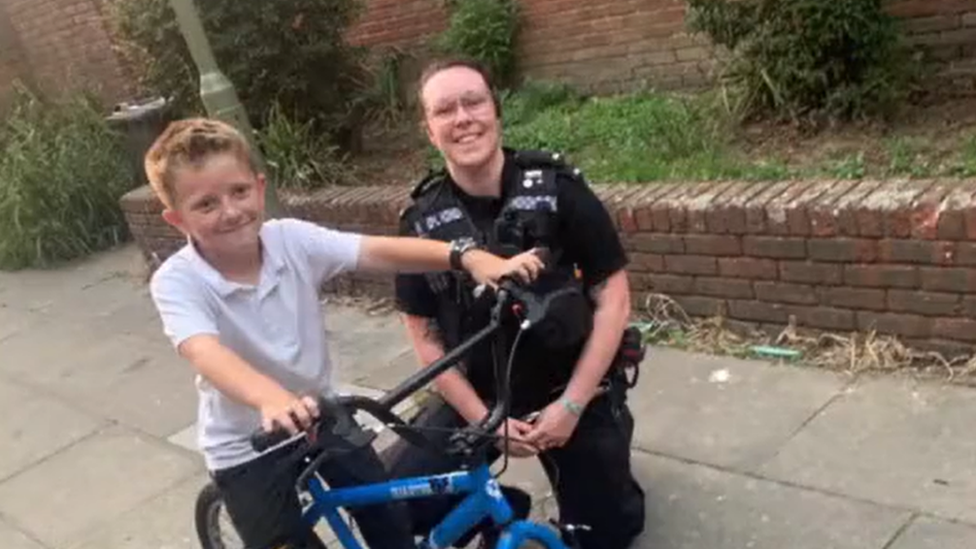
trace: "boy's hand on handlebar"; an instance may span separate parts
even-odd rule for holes
[[[308,396],[298,397],[286,391],[282,391],[281,394],[270,400],[260,407],[262,427],[267,433],[274,430],[276,426],[282,426],[291,436],[310,428],[313,423],[319,416],[318,406],[314,398]]]
[[[543,262],[536,250],[521,253],[509,259],[505,259],[480,250],[474,250],[462,256],[462,263],[478,284],[486,284],[495,288],[501,279],[507,276],[515,276],[527,283],[533,281],[544,267]]]
[[[500,437],[497,442],[498,448],[509,455],[516,458],[525,457],[530,457],[538,454],[538,448],[527,442],[525,436],[532,430],[532,425],[514,418],[509,418],[497,429],[496,434]],[[505,429],[508,424],[507,441]]]

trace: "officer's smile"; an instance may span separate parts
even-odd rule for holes
[[[463,135],[455,139],[455,142],[461,144],[468,144],[473,142],[483,136],[483,132],[479,132],[475,133],[471,133]]]

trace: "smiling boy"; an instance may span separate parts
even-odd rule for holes
[[[246,141],[232,126],[210,119],[189,119],[171,123],[146,154],[145,168],[153,189],[164,205],[163,218],[186,235],[187,244],[162,264],[151,279],[151,293],[167,334],[178,353],[198,371],[198,442],[235,526],[248,548],[322,547],[302,520],[293,484],[299,471],[282,463],[295,441],[260,454],[250,447],[249,437],[255,430],[280,425],[294,435],[308,428],[318,413],[313,396],[332,392],[332,374],[318,292],[326,280],[348,271],[411,272],[466,270],[477,282],[493,283],[508,273],[532,280],[542,266],[538,258],[527,253],[506,261],[488,253],[432,240],[368,236],[338,231],[295,219],[264,220],[265,176],[256,170]],[[414,547],[407,519],[395,505],[376,505],[353,512],[367,543],[375,549]],[[334,487],[382,481],[386,474],[371,447],[328,461],[320,473]]]

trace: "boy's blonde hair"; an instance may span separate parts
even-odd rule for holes
[[[144,157],[144,167],[151,186],[156,194],[166,207],[174,208],[176,203],[175,182],[175,174],[179,169],[187,166],[199,167],[210,158],[222,154],[232,154],[253,172],[257,173],[248,142],[233,126],[218,120],[202,118],[190,118],[170,123],[149,149]]]

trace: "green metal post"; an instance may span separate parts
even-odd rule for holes
[[[260,170],[267,174],[266,165],[255,140],[253,131],[246,112],[233,85],[218,67],[198,13],[192,0],[169,0],[177,18],[177,22],[200,75],[200,96],[209,116],[226,122],[236,127],[248,139]],[[269,180],[266,191],[266,202],[268,217],[279,217],[282,211],[273,182]]]

